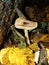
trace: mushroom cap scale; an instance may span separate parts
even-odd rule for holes
[[[19,29],[30,30],[35,29],[37,26],[37,22],[30,21],[22,18],[20,16],[17,20],[16,18],[15,25],[15,27]]]

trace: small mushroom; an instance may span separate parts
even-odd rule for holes
[[[28,34],[28,30],[32,30],[36,28],[37,26],[37,22],[30,21],[22,18],[20,16],[17,20],[16,18],[15,25],[15,27],[19,29],[23,29],[25,34],[27,44],[30,45],[29,37]]]
[[[35,52],[35,61],[37,65],[38,63],[40,51],[39,50]]]

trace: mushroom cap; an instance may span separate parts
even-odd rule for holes
[[[30,21],[22,18],[20,17],[16,19],[15,23],[15,27],[19,29],[30,30],[35,29],[37,26],[38,25],[37,22]]]

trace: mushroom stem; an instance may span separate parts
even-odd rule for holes
[[[30,45],[29,36],[28,35],[28,31],[26,30],[24,30],[25,35],[27,44]]]

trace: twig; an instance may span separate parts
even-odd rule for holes
[[[26,19],[26,18],[22,12],[21,12],[19,8],[16,8],[16,13],[17,11],[18,16],[23,18]]]
[[[12,31],[14,34],[15,36],[17,34],[20,38],[25,39],[23,35],[22,37],[22,33],[21,35],[17,30],[16,31],[13,24],[11,27]]]

